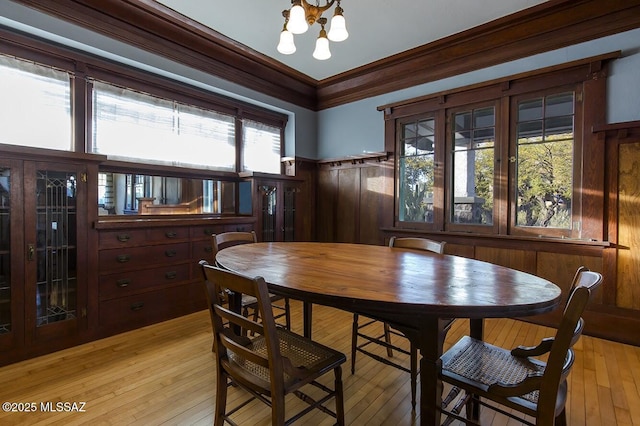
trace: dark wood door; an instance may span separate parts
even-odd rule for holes
[[[22,161],[0,159],[0,350],[4,351],[9,349],[21,347],[24,343],[23,318],[22,314],[24,293],[23,278],[23,244],[22,231],[23,227],[22,202]]]
[[[79,329],[86,326],[87,238],[86,225],[87,217],[87,173],[86,166],[82,165],[35,162],[24,162],[24,254],[25,294],[24,303],[26,343],[31,344],[44,342],[63,345],[63,341],[78,334]]]

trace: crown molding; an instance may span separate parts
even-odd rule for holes
[[[190,19],[152,0],[11,0],[45,13],[248,88],[311,110],[321,110],[514,60],[640,27],[640,0],[552,0],[468,30],[329,78],[318,81]]]

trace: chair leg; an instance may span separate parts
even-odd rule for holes
[[[272,426],[285,426],[285,399],[283,393],[279,393],[272,396],[271,400],[272,420]]]
[[[417,349],[412,343],[410,346],[410,364],[411,386],[411,396],[412,410],[415,411],[416,405],[417,383],[417,359],[418,361]]]
[[[342,368],[339,366],[334,369],[335,379],[334,389],[335,389],[336,418],[338,426],[342,426],[345,424],[344,417],[344,401],[342,379]]]
[[[291,323],[290,306],[290,302],[288,297],[285,297],[284,299],[285,315],[286,330],[291,330]]]
[[[351,374],[355,374],[355,369],[357,340],[358,326],[358,322],[359,318],[358,314],[354,314],[353,317],[352,330],[351,361]]]
[[[214,426],[223,426],[225,421],[226,406],[227,398],[227,383],[228,379],[225,373],[221,373],[221,368],[218,368],[218,377],[216,385],[216,396],[214,418]]]
[[[390,328],[388,324],[384,322],[384,334],[385,342],[389,345],[391,345],[391,337]],[[387,346],[387,353],[388,357],[393,357],[393,353],[391,348]]]

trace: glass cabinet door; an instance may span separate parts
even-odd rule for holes
[[[80,274],[78,266],[79,249],[86,239],[79,238],[78,227],[79,220],[78,215],[84,210],[77,207],[86,205],[83,189],[87,186],[82,180],[86,180],[86,173],[81,170],[74,170],[68,165],[59,168],[46,164],[37,164],[32,172],[34,177],[34,193],[26,195],[25,212],[29,211],[33,215],[26,221],[27,281],[26,307],[28,316],[28,324],[33,340],[37,340],[55,337],[58,332],[64,333],[76,328],[79,315],[79,298],[82,294],[79,287]]]
[[[259,185],[259,192],[261,199],[260,207],[261,206],[260,216],[261,226],[261,236],[260,241],[270,242],[273,241],[277,241],[277,195],[278,197],[277,188],[275,185]]]
[[[14,162],[0,159],[0,349],[8,349],[16,346],[23,337],[22,309],[16,304],[22,300],[23,293],[20,252],[22,247],[21,232],[23,222],[20,208],[21,168]]]
[[[10,333],[13,328],[12,322],[11,261],[11,168],[0,165],[0,335],[4,335]]]
[[[283,237],[284,241],[295,241],[295,237],[296,199],[298,191],[298,188],[294,186],[285,186],[283,196],[284,200],[283,205]]]

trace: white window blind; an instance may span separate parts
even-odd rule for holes
[[[93,152],[104,154],[112,158],[187,167],[194,167],[221,170],[235,170],[235,121],[233,117],[215,112],[100,82],[95,82],[93,92]]]
[[[26,61],[0,55],[0,143],[63,150],[72,150],[72,127],[70,87],[71,77],[69,73]]]
[[[243,170],[277,174],[281,173],[281,128],[249,120],[243,120]]]

